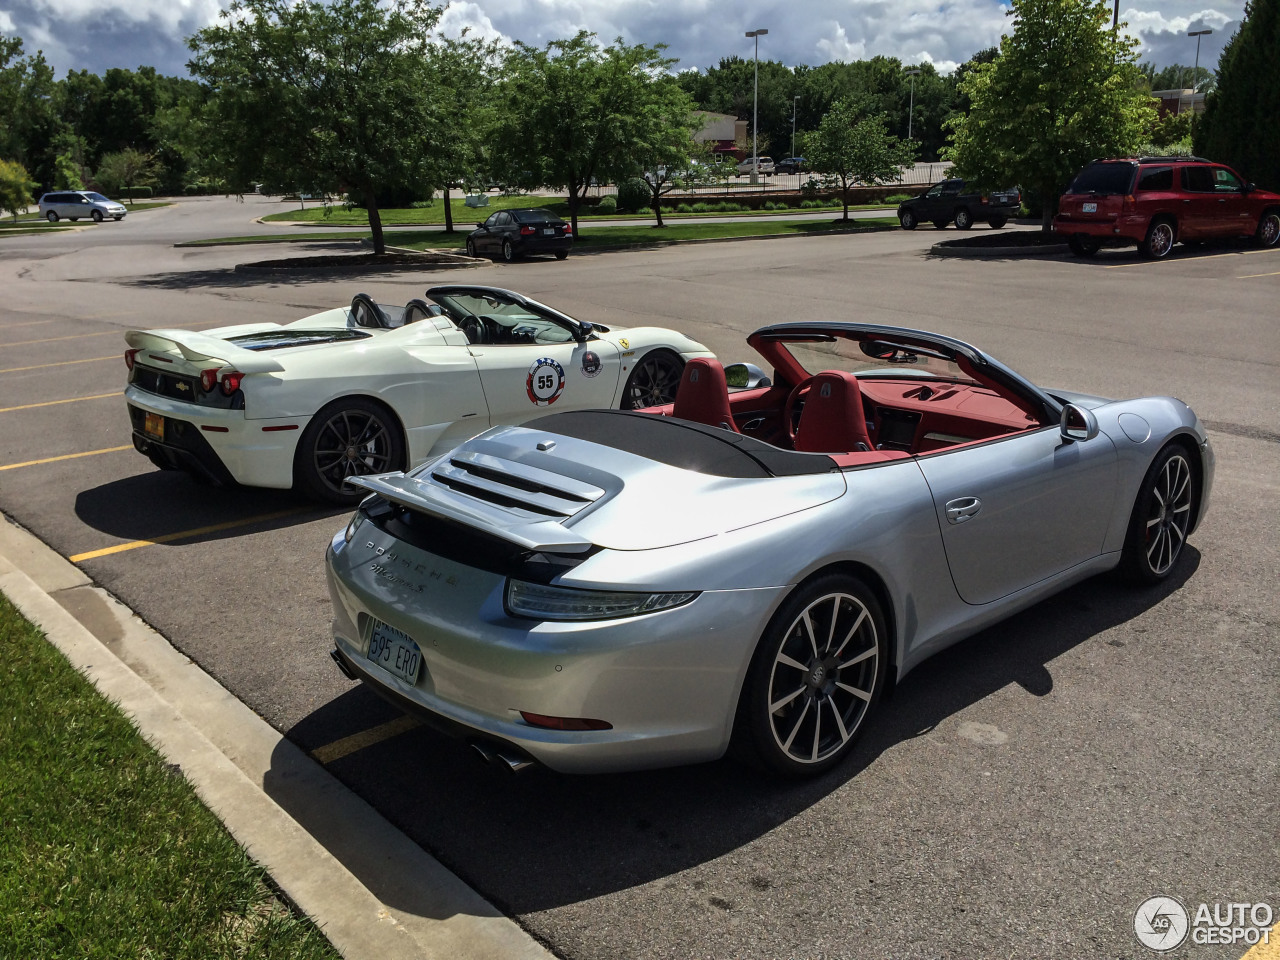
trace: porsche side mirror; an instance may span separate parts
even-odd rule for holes
[[[736,389],[754,389],[772,386],[772,381],[756,364],[741,362],[728,365],[724,369],[727,386]]]
[[[1063,409],[1060,421],[1060,428],[1063,438],[1068,441],[1088,441],[1097,436],[1099,429],[1096,418],[1091,411],[1074,404],[1067,404]]]

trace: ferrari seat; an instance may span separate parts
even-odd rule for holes
[[[672,410],[673,417],[719,427],[735,432],[739,432],[734,422],[728,396],[728,389],[723,366],[718,360],[707,358],[695,358],[685,365]]]
[[[840,371],[825,371],[813,376],[797,428],[794,443],[795,451],[829,453],[846,453],[856,451],[869,451],[871,447],[858,380],[853,374]]]

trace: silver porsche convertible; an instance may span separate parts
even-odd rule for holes
[[[929,655],[1071,584],[1114,568],[1141,585],[1169,577],[1206,510],[1215,468],[1206,430],[1186,403],[1166,396],[1119,401],[1039,388],[965,342],[914,330],[848,323],[788,323],[761,328],[748,340],[774,370],[772,381],[703,357],[688,362],[673,405],[638,411],[573,411],[489,431],[410,472],[352,479],[370,493],[327,552],[336,660],[343,672],[516,770],[534,763],[563,772],[594,772],[704,762],[734,751],[778,773],[815,775],[846,757],[891,677],[900,678]]]

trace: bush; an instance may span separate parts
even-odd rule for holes
[[[800,207],[803,209],[817,209],[822,207],[823,203],[820,201],[815,199],[806,199],[801,202]]]
[[[618,209],[628,212],[635,212],[648,206],[652,196],[650,188],[646,181],[637,178],[622,182],[618,186],[616,202]]]
[[[691,212],[698,213],[705,213],[712,212],[712,206],[705,202],[697,202],[691,206]]]
[[[154,196],[154,192],[152,186],[134,186],[122,188],[119,192],[126,196],[130,196],[135,199],[142,198],[150,198]]]
[[[695,212],[694,206],[686,202],[678,204],[675,209],[675,212],[685,214]]]
[[[884,200],[885,203],[900,203],[913,198],[913,194],[902,193],[887,196]]]
[[[410,209],[427,209],[433,207],[435,204],[434,198],[429,200],[415,200],[410,205]]]
[[[595,212],[604,215],[611,215],[616,213],[618,205],[616,198],[610,194],[602,197],[595,207]]]

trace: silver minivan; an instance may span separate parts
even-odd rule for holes
[[[41,197],[38,204],[40,214],[50,222],[55,222],[64,217],[73,221],[85,217],[100,223],[106,216],[118,221],[126,216],[126,208],[121,204],[95,192],[89,191],[63,191],[45,194]]]

